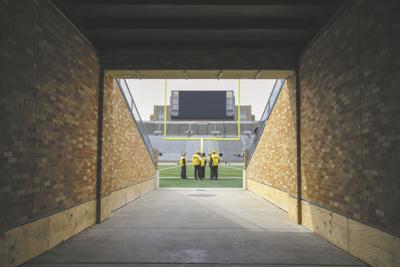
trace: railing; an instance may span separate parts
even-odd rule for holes
[[[132,117],[136,124],[138,128],[142,138],[143,139],[151,158],[154,164],[156,164],[154,152],[154,150],[152,146],[146,130],[143,122],[141,118],[138,110],[131,93],[128,84],[125,79],[116,79],[117,83],[122,94],[125,100]]]
[[[253,155],[261,137],[265,128],[267,122],[278,98],[285,81],[284,79],[278,79],[275,83],[270,96],[263,113],[258,124],[257,132],[254,137],[253,142],[248,151],[248,154],[247,161],[248,163],[251,159]]]

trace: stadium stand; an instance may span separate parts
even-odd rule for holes
[[[213,121],[209,122],[199,121],[167,121],[167,137],[187,137],[190,130],[194,137],[237,137],[237,123],[233,121]],[[178,160],[182,152],[185,152],[189,158],[196,152],[200,150],[200,141],[196,140],[177,141],[167,140],[163,139],[164,121],[147,121],[143,123],[148,132],[150,141],[153,147],[158,150],[161,155],[158,159],[161,162],[174,162]],[[222,162],[241,162],[244,158],[236,156],[244,151],[242,150],[250,146],[254,138],[253,131],[258,122],[250,121],[245,121],[241,123],[241,140],[233,141],[220,141],[208,140],[204,141],[204,151],[206,154],[214,150],[223,153]]]
[[[167,136],[184,136],[186,131],[192,131],[195,136],[205,136],[210,135],[214,131],[218,131],[220,136],[237,136],[237,122],[233,121],[215,121],[209,122],[183,121],[167,121]],[[146,121],[142,123],[144,123],[146,130],[150,135],[154,133],[154,131],[159,131],[163,132],[164,126],[164,121]],[[240,123],[241,129],[241,135],[246,135],[245,131],[246,132],[253,132],[253,131],[257,124],[257,122],[251,121],[244,121]]]
[[[200,141],[192,140],[183,141],[183,140],[176,141],[168,140],[163,140],[163,136],[159,136],[149,135],[152,146],[158,150],[161,154],[158,159],[161,162],[174,162],[178,160],[182,152],[186,153],[189,159],[196,152],[200,151]],[[223,153],[222,161],[233,162],[240,162],[244,159],[235,155],[236,154],[240,154],[242,153],[246,143],[251,142],[252,137],[242,136],[241,140],[235,141],[217,141],[211,140],[204,141],[204,152],[207,154],[214,150],[220,153]]]
[[[157,158],[161,162],[174,162],[178,160],[182,152],[185,152],[189,159],[195,152],[200,150],[200,140],[175,141],[163,139],[164,121],[146,121],[144,124],[149,136],[152,146],[162,155]],[[193,137],[237,137],[237,123],[233,121],[213,121],[209,122],[199,121],[167,121],[167,137],[187,137],[190,130]],[[240,162],[244,159],[236,155],[243,153],[243,148],[247,148],[251,145],[254,138],[253,132],[258,122],[250,121],[244,121],[240,123],[241,140],[233,141],[220,141],[208,140],[204,141],[204,151],[206,154],[214,150],[223,153],[222,162]]]

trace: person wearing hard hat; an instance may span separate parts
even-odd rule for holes
[[[192,162],[194,169],[194,177],[197,181],[199,177],[199,171],[201,162],[201,158],[199,154],[201,153],[197,152],[192,156]]]
[[[211,169],[212,173],[211,175],[211,179],[213,179],[217,180],[218,178],[218,167],[220,159],[218,153],[217,155],[216,151],[212,151],[210,158],[212,162],[210,162],[211,164]]]
[[[184,153],[183,152],[179,161],[179,165],[181,168],[181,179],[187,179],[186,170],[186,159],[185,155],[187,154]]]
[[[201,179],[205,178],[205,172],[206,162],[207,164],[206,160],[205,153],[203,153],[201,154],[200,167]]]

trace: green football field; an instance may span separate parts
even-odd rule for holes
[[[180,179],[180,167],[177,165],[159,165],[160,175],[160,187],[189,187],[197,188],[201,187],[206,188],[242,188],[242,166],[240,165],[227,166],[223,165],[219,165],[218,176],[218,180],[210,180],[210,171],[208,165],[206,168],[206,174],[205,179],[201,180],[194,180],[194,169],[192,165],[187,165],[187,175],[188,179]]]

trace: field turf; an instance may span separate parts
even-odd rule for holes
[[[242,167],[237,165],[231,166],[219,165],[219,176],[218,180],[209,180],[210,171],[208,165],[206,168],[206,178],[202,180],[194,180],[194,169],[192,165],[187,165],[187,175],[188,179],[180,179],[180,167],[177,165],[159,165],[160,175],[160,187],[176,187],[199,188],[242,188]]]

